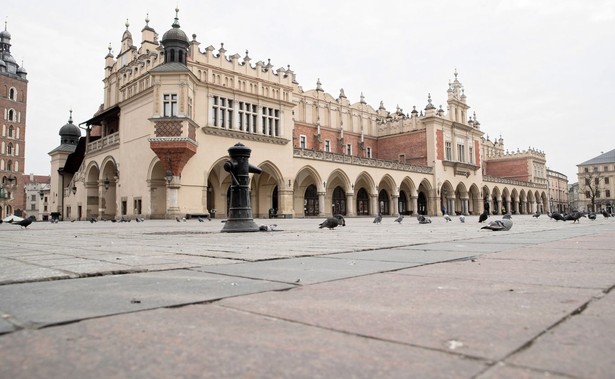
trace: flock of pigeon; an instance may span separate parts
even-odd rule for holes
[[[575,211],[570,213],[563,213],[551,212],[547,213],[548,218],[558,221],[573,221],[573,223],[578,223],[581,217],[586,217],[592,220],[596,220],[596,213],[592,212],[588,213]],[[508,231],[513,227],[512,214],[504,214],[501,219],[491,221],[480,228],[493,231]],[[338,214],[327,218],[323,222],[319,224],[319,228],[324,228],[333,229],[339,226],[345,226],[345,220],[343,216]],[[429,224],[433,222],[430,218],[419,214],[416,218],[419,224]],[[488,211],[485,211],[480,214],[478,222],[481,223],[486,222],[489,217]],[[383,218],[380,212],[373,220],[373,224],[381,224]],[[404,219],[404,215],[398,215],[393,222],[401,224]],[[442,216],[447,223],[453,220],[447,213]],[[606,219],[612,216],[606,211],[601,211],[602,214]],[[459,221],[464,224],[466,217],[459,214]],[[537,218],[542,214],[537,212],[532,216]]]
[[[548,212],[547,216],[551,219],[558,221],[573,221],[573,223],[580,223],[580,218],[585,217],[591,220],[595,220],[597,216],[595,212],[584,212],[574,211],[569,213]],[[500,219],[492,221],[480,228],[495,231],[508,231],[513,227],[512,215],[506,214]],[[327,218],[319,224],[319,229],[326,228],[332,230],[339,226],[346,226],[345,219],[340,213]],[[13,218],[5,222],[15,225],[19,225],[22,229],[26,229],[36,219],[34,215],[29,217],[15,222]],[[416,218],[419,224],[428,224],[432,223],[431,218],[419,214]],[[273,231],[277,226],[277,224],[260,225],[258,230],[265,231]],[[484,223],[489,216],[486,210],[479,217],[478,223]],[[380,212],[374,219],[373,223],[377,224],[381,224],[382,220],[382,215]],[[131,222],[130,218],[123,217],[118,220],[112,219],[111,222]],[[404,215],[398,215],[394,221],[401,224],[404,219]],[[453,220],[447,213],[442,216],[447,223]],[[197,221],[202,222],[206,220],[211,221],[210,215],[205,218],[199,216]],[[606,211],[600,212],[605,219],[613,216]],[[177,222],[187,222],[186,218],[175,217]],[[465,215],[459,215],[459,221],[465,224]],[[136,217],[135,222],[143,222],[146,220],[142,217]],[[94,223],[98,221],[96,218],[91,218],[87,221]],[[535,218],[541,217],[541,213],[536,212],[533,216]],[[57,224],[57,218],[51,221]],[[0,225],[3,221],[0,218]]]

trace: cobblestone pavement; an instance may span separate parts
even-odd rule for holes
[[[277,224],[273,232],[221,233],[221,220],[204,221],[147,220],[142,223],[86,222],[35,223],[26,229],[4,223],[0,228],[0,378],[236,378],[240,377],[345,378],[612,378],[615,371],[615,246],[615,220],[601,217],[594,221],[582,218],[580,223],[558,222],[543,216],[513,215],[514,227],[508,232],[483,231],[476,215],[448,222],[435,216],[431,224],[421,225],[411,216],[398,225],[388,216],[378,226],[369,218],[347,218],[346,226],[331,230],[317,228],[322,219],[256,219],[258,224]]]

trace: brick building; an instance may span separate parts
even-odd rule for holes
[[[153,219],[215,212],[223,217],[228,208],[231,177],[223,168],[229,148],[239,141],[252,149],[251,163],[263,170],[261,174],[253,176],[250,183],[251,203],[255,217],[267,217],[271,209],[286,217],[322,216],[337,213],[353,216],[383,214],[439,214],[443,205],[450,214],[479,214],[487,202],[494,213],[508,212],[526,214],[546,210],[548,194],[545,154],[533,149],[511,153],[504,149],[503,140],[493,142],[487,139],[475,114],[470,115],[466,94],[456,72],[444,95],[445,108],[434,106],[430,93],[426,97],[426,104],[405,112],[399,107],[389,112],[381,102],[377,109],[368,104],[362,94],[357,102],[351,102],[342,88],[337,96],[327,93],[319,79],[313,89],[303,90],[290,66],[275,68],[270,62],[258,61],[254,64],[248,53],[228,55],[223,43],[218,49],[210,45],[202,49],[194,34],[190,40],[181,28],[177,14],[172,26],[159,40],[148,19],[141,31],[141,43],[135,47],[128,23],[122,35],[119,52],[114,55],[111,46],[105,60],[103,103],[91,119],[81,122],[87,128],[85,137],[71,121],[60,129],[61,144],[51,152],[51,207],[65,218],[113,218],[142,215]]]
[[[1,123],[0,146],[0,219],[12,214],[21,215],[25,207],[25,199],[23,179],[26,145],[25,141],[26,131],[26,116],[28,83],[26,70],[18,65],[11,54],[11,35],[8,31],[5,22],[5,30],[0,31],[0,111]]]

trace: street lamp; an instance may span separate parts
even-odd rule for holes
[[[108,190],[109,188],[110,182],[108,178],[107,176],[103,182],[105,190]]]
[[[167,170],[165,175],[165,179],[168,185],[169,184],[170,184],[173,179],[173,172],[171,170]]]

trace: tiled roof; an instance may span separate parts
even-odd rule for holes
[[[582,163],[578,164],[578,166],[587,165],[594,165],[608,163],[615,163],[615,149],[609,151]]]

